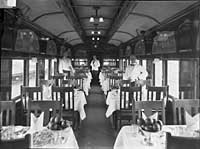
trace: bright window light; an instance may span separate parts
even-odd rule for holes
[[[168,68],[167,69],[167,73],[168,71],[167,76],[167,83],[169,86],[169,94],[177,98],[179,97],[179,61],[173,60],[169,60],[167,63]]]
[[[94,17],[90,17],[89,23],[90,22],[94,22]]]
[[[100,17],[99,20],[99,22],[104,22],[104,21],[103,17]]]

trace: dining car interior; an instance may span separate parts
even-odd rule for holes
[[[71,0],[0,0],[0,43],[1,53],[0,58],[1,62],[0,85],[0,149],[31,149],[36,148],[69,149],[200,149],[200,96],[199,92],[200,66],[200,0],[194,0]]]

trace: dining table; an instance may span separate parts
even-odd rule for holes
[[[137,125],[128,125],[122,127],[118,134],[114,144],[114,149],[166,149],[166,132],[168,132],[175,136],[194,137],[200,137],[200,131],[198,130],[191,130],[187,128],[187,125],[163,125],[162,130],[157,132],[147,132],[143,130]]]
[[[109,90],[109,78],[107,78],[103,72],[100,72],[99,77],[99,81],[102,89],[105,95],[107,95],[107,93]]]
[[[91,88],[90,84],[92,79],[92,75],[91,72],[87,72],[85,75],[87,76],[83,79],[83,90],[85,93],[87,97],[89,94],[89,89]]]
[[[46,128],[48,127],[43,127],[39,130],[35,131],[31,130],[29,126],[21,126],[17,125],[19,126],[6,126],[1,129],[1,140],[9,140],[21,138],[25,137],[26,134],[30,134],[31,136],[30,144],[30,148],[55,148],[70,149],[68,148],[78,149],[79,147],[75,136],[72,128],[70,127],[68,127],[62,130],[53,130]]]

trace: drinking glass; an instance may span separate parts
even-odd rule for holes
[[[146,131],[145,143],[149,146],[153,146],[154,144],[152,141],[152,139],[151,132],[148,132]]]

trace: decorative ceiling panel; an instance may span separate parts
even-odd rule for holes
[[[59,14],[61,15],[57,15],[45,16],[43,17],[37,21],[36,22],[36,23],[44,28],[48,29],[51,32],[56,35],[57,35],[62,32],[66,30],[74,30],[70,23],[69,23],[67,19],[64,15],[65,14]]]
[[[136,12],[148,15],[153,17],[160,21],[162,21],[170,17],[175,14],[184,9],[190,5],[196,2],[194,1],[162,1],[160,2],[140,2],[134,10],[133,12]]]
[[[132,37],[130,35],[118,32],[116,32],[112,38],[114,39],[118,39],[122,41],[123,42],[125,42],[131,39]]]

